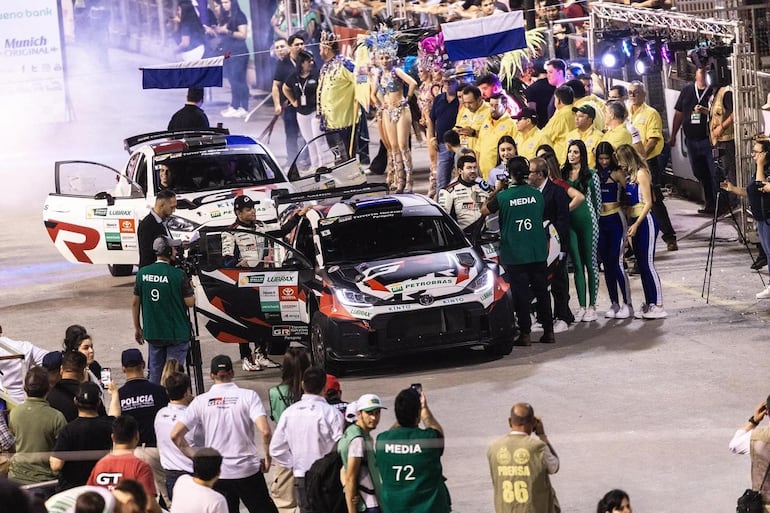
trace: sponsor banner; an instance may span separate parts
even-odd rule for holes
[[[284,302],[288,301],[293,302],[298,301],[298,287],[294,286],[288,287],[278,287],[279,295],[279,301]]]
[[[243,272],[239,273],[238,286],[241,287],[258,287],[264,283],[264,273],[259,273]]]
[[[126,234],[126,233],[130,234],[135,233],[135,219],[119,219],[119,229],[121,233]]]
[[[108,243],[111,242],[121,242],[121,237],[120,233],[114,232],[105,232],[105,239]]]
[[[281,311],[281,320],[286,321],[291,321],[296,322],[301,321],[300,311],[295,312],[291,312]]]
[[[119,221],[115,220],[108,220],[103,222],[105,233],[109,232],[116,233],[120,231],[119,225]]]
[[[300,308],[299,307],[299,302],[295,301],[280,301],[280,306],[281,312],[299,312]]]
[[[261,301],[261,310],[264,312],[280,312],[282,311],[280,302],[266,301]]]
[[[419,290],[425,290],[450,286],[454,286],[456,283],[456,277],[427,277],[386,286],[392,293],[407,293]]]
[[[365,319],[371,319],[375,314],[372,309],[352,308],[348,308],[348,311],[352,316]]]
[[[309,336],[309,326],[282,325],[272,326],[272,335],[275,337],[286,337]]]
[[[289,271],[287,272],[244,272],[239,274],[239,287],[260,287],[264,285],[275,287],[280,286],[294,286],[298,285],[298,271]]]
[[[260,302],[275,302],[279,301],[278,287],[259,287]]]

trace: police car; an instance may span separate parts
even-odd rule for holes
[[[48,234],[61,254],[69,261],[108,265],[112,275],[129,275],[138,261],[137,226],[154,205],[156,195],[162,188],[172,188],[177,194],[178,208],[167,224],[172,236],[185,242],[194,239],[201,227],[230,225],[234,220],[233,199],[241,193],[254,198],[259,222],[268,229],[278,226],[277,212],[270,198],[272,191],[280,189],[292,192],[365,183],[365,176],[355,161],[344,157],[344,152],[332,148],[324,153],[324,161],[311,168],[293,163],[285,175],[268,147],[250,137],[230,134],[226,129],[207,129],[187,132],[157,132],[130,137],[123,142],[130,156],[124,169],[119,171],[103,164],[87,161],[61,161],[55,163],[55,192],[48,196],[44,206],[43,218]],[[308,144],[321,144],[320,138]]]
[[[220,341],[234,342],[269,339],[273,345],[296,341],[309,347],[315,364],[339,373],[354,362],[375,361],[392,356],[457,347],[484,346],[497,356],[510,353],[514,336],[512,302],[508,286],[496,264],[471,245],[457,224],[435,202],[416,194],[388,195],[355,194],[360,188],[345,188],[334,192],[279,197],[277,201],[291,204],[308,199],[322,200],[305,215],[286,242],[265,238],[258,245],[274,248],[267,259],[251,269],[222,269],[219,251],[221,233],[205,229],[200,240],[204,256],[199,276],[205,298],[198,299],[199,312],[207,319],[206,326]],[[340,199],[331,196],[344,194],[346,189],[352,193]]]

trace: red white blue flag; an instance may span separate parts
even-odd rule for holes
[[[444,36],[445,48],[450,60],[454,61],[502,54],[510,51],[527,47],[523,11],[519,10],[484,17],[442,24],[441,28]]]
[[[223,82],[223,68],[224,56],[146,67],[141,68],[143,75],[142,81],[143,89],[202,88],[207,87],[221,87]]]

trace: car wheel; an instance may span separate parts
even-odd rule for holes
[[[511,354],[513,347],[513,339],[507,337],[501,340],[499,339],[484,348],[487,352],[487,353],[494,357],[502,357]]]
[[[312,318],[310,330],[310,350],[313,365],[322,368],[328,373],[340,376],[344,374],[344,370],[340,364],[329,359],[327,353],[325,319],[320,313],[315,313]]]
[[[133,265],[108,265],[108,270],[112,276],[117,277],[130,276],[133,271]]]

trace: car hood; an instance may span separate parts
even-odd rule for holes
[[[326,270],[326,274],[333,287],[359,291],[386,301],[392,299],[415,300],[425,293],[435,297],[453,295],[463,290],[483,270],[483,262],[471,248],[432,254],[371,261],[363,263],[332,265]]]

